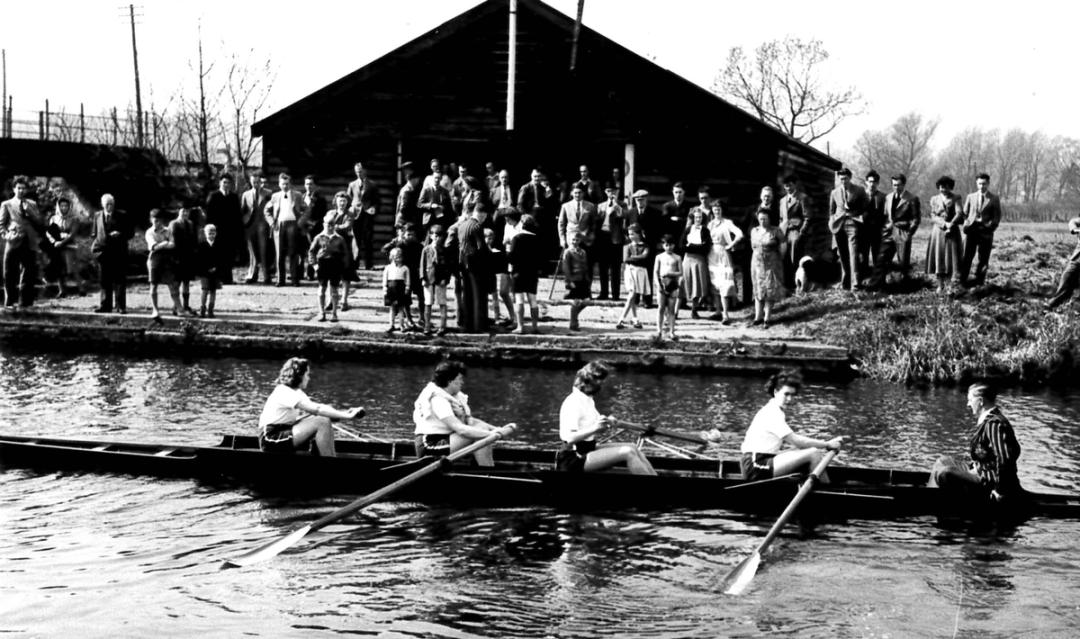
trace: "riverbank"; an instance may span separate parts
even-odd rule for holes
[[[97,294],[41,300],[32,308],[0,314],[0,337],[9,345],[77,352],[123,352],[177,356],[229,356],[281,358],[300,354],[320,359],[410,362],[426,363],[452,355],[473,364],[508,366],[574,367],[600,357],[626,369],[675,372],[686,371],[758,375],[796,365],[815,378],[841,381],[850,379],[854,370],[846,348],[820,344],[794,334],[792,327],[779,325],[764,329],[749,324],[749,308],[735,312],[731,326],[707,319],[691,319],[688,312],[681,312],[675,341],[655,338],[655,309],[639,312],[645,327],[616,329],[622,303],[598,300],[581,314],[581,331],[569,331],[569,306],[562,301],[562,284],[548,300],[551,280],[541,279],[541,317],[538,334],[513,335],[507,327],[495,327],[487,334],[463,334],[451,329],[443,337],[418,333],[387,333],[387,310],[383,305],[378,271],[363,271],[359,288],[350,295],[350,309],[339,314],[339,323],[319,322],[317,286],[312,282],[282,287],[254,284],[230,285],[219,291],[215,319],[173,317],[167,310],[160,325],[150,319],[148,286],[142,281],[129,285],[127,315],[92,313],[97,303]],[[192,307],[198,308],[198,287],[193,286]],[[161,291],[162,308],[167,308],[168,294]],[[450,327],[456,325],[451,307]]]
[[[1080,325],[1073,302],[1049,312],[1042,306],[1054,292],[1066,258],[1077,243],[1064,224],[1002,224],[996,235],[986,286],[968,288],[951,286],[947,292],[936,293],[936,284],[924,274],[907,286],[892,281],[883,293],[827,291],[785,301],[781,310],[786,321],[795,326],[797,334],[820,342],[849,348],[863,375],[876,379],[923,384],[964,384],[973,379],[996,379],[1004,383],[1025,385],[1076,384],[1076,362],[1080,355]],[[912,252],[917,274],[924,271],[927,234],[920,230]]]

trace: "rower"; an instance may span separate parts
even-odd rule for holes
[[[309,447],[313,442],[319,455],[326,457],[335,457],[334,434],[331,420],[358,419],[364,416],[364,408],[357,407],[341,410],[311,401],[305,391],[310,381],[311,362],[304,358],[294,357],[286,361],[279,374],[278,383],[267,399],[259,419],[260,434],[259,441],[261,450],[275,452],[292,452],[303,447]]]
[[[1023,494],[1017,475],[1017,462],[1021,449],[1013,428],[997,404],[997,389],[986,383],[977,383],[970,386],[967,395],[967,405],[976,420],[975,430],[969,437],[970,466],[965,467],[950,456],[942,456],[936,461],[932,470],[932,484],[964,496],[976,496],[996,502]]]
[[[597,433],[624,422],[610,415],[601,415],[596,408],[594,398],[601,392],[604,381],[610,374],[610,367],[601,362],[590,362],[577,372],[571,393],[563,402],[560,409],[560,437],[564,445],[556,455],[556,469],[562,471],[585,472],[600,471],[625,461],[631,474],[656,475],[654,468],[637,446],[629,443],[613,443],[597,444],[595,440]]]
[[[740,463],[744,479],[751,481],[763,480],[793,473],[806,473],[815,468],[824,456],[823,450],[839,450],[846,438],[841,436],[826,440],[808,437],[796,433],[788,426],[784,409],[792,402],[799,392],[802,382],[801,374],[795,370],[784,370],[770,377],[766,389],[771,398],[765,406],[758,411],[747,431],[740,449],[741,455]],[[826,473],[819,476],[823,483],[828,481]],[[785,443],[795,448],[781,451]]]
[[[462,392],[465,380],[466,366],[461,362],[450,360],[439,363],[436,367],[432,379],[421,392],[414,404],[415,443],[417,457],[430,456],[446,456],[490,435],[496,427],[472,415],[468,402],[468,395]],[[487,467],[494,466],[493,454],[490,446],[476,451],[474,457],[479,465]]]

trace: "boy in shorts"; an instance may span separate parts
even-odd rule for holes
[[[331,211],[323,217],[323,230],[312,239],[308,254],[308,263],[314,265],[316,277],[319,285],[319,307],[321,315],[318,321],[323,322],[327,321],[326,311],[327,307],[326,300],[327,287],[330,288],[331,303],[329,307],[332,311],[331,322],[338,322],[338,310],[339,288],[348,260],[347,246],[343,237],[338,234],[335,214]]]

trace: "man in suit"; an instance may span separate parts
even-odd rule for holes
[[[1060,278],[1059,284],[1053,296],[1043,307],[1049,311],[1068,301],[1080,283],[1080,216],[1070,220],[1068,227],[1071,234],[1079,236],[1077,245],[1070,255]]]
[[[447,239],[447,250],[455,251],[460,272],[461,295],[458,299],[458,321],[463,330],[470,333],[482,333],[488,331],[487,303],[490,290],[489,280],[493,281],[494,277],[491,271],[490,251],[484,239],[484,228],[487,215],[485,206],[482,202],[474,208],[471,216],[455,225],[454,234]]]
[[[611,299],[619,300],[623,247],[626,238],[625,233],[626,207],[617,199],[620,189],[614,182],[605,186],[606,201],[597,206],[598,216],[595,246],[596,259],[599,267],[600,291],[598,299],[603,300],[608,298],[610,280]]]
[[[213,224],[218,232],[217,242],[221,243],[225,253],[228,257],[228,267],[221,275],[222,283],[229,284],[233,283],[232,266],[235,262],[235,257],[241,245],[242,214],[240,197],[235,193],[233,179],[230,174],[222,174],[219,179],[219,188],[209,195],[206,202],[206,224]]]
[[[585,200],[595,205],[603,200],[599,183],[590,177],[590,171],[586,165],[579,165],[579,178],[576,184],[581,186],[583,191]]]
[[[99,264],[100,304],[93,312],[106,313],[114,310],[121,314],[126,313],[126,270],[128,254],[128,243],[133,234],[133,228],[126,216],[115,208],[115,198],[110,194],[104,194],[101,198],[102,210],[95,213],[91,232],[91,254]]]
[[[874,274],[870,284],[873,289],[883,286],[894,256],[898,256],[898,269],[905,280],[910,276],[912,239],[921,221],[921,204],[918,198],[906,190],[906,175],[898,174],[891,177],[892,192],[885,196],[884,207],[885,218],[879,242],[879,252],[875,259]]]
[[[250,188],[241,195],[241,212],[245,241],[248,253],[248,268],[245,278],[245,283],[254,283],[258,281],[261,267],[264,281],[268,285],[271,281],[273,268],[271,264],[269,247],[271,242],[269,230],[263,212],[271,196],[271,191],[261,186],[261,172],[255,171],[249,175]]]
[[[785,234],[787,251],[784,256],[784,269],[785,285],[789,288],[794,288],[795,284],[794,278],[799,262],[806,254],[806,239],[803,235],[803,230],[811,216],[809,198],[800,190],[797,176],[792,174],[785,177],[782,184],[785,194],[779,201],[780,230]]]
[[[458,167],[458,177],[454,179],[449,190],[454,216],[455,218],[461,216],[464,195],[468,189],[467,182],[471,173],[467,164],[461,163]]]
[[[493,162],[488,162],[484,164],[486,173],[485,178],[486,191],[490,193],[500,183],[499,174]]]
[[[883,227],[885,222],[885,194],[878,190],[880,176],[876,171],[872,170],[866,174],[865,178],[868,202],[863,218],[862,232],[863,236],[860,240],[860,269],[865,273],[869,273],[869,266],[875,265],[879,254]]]
[[[441,169],[435,168],[433,175],[433,180],[422,188],[418,200],[417,206],[421,214],[421,226],[423,230],[419,239],[422,241],[431,226],[437,224],[446,229],[453,222],[452,215],[453,208],[450,193],[441,186],[443,176]]]
[[[660,240],[663,235],[669,234],[676,238],[680,238],[686,227],[691,206],[685,198],[685,190],[682,182],[676,182],[672,189],[672,199],[661,206],[661,224],[656,237],[650,237],[648,241],[655,249],[659,250]]]
[[[306,265],[303,272],[309,280],[315,280],[314,264],[308,262],[308,250],[315,238],[323,228],[323,220],[329,208],[326,198],[319,192],[314,174],[305,175],[304,182],[303,200],[305,207],[305,213],[300,219],[299,223],[301,231],[300,256],[301,263]]]
[[[968,278],[972,264],[977,253],[979,261],[973,281],[975,285],[984,285],[988,266],[988,261],[993,243],[993,235],[1001,220],[1002,214],[999,197],[988,190],[990,176],[986,173],[980,173],[976,179],[977,190],[967,196],[964,206],[965,220],[961,229],[965,235],[963,256],[961,262],[960,277],[962,285],[968,285]]]
[[[840,183],[838,187],[832,191],[829,204],[829,228],[834,238],[834,243],[837,247],[843,271],[841,286],[852,291],[859,287],[859,243],[863,218],[868,203],[868,199],[864,189],[851,183],[852,172],[848,169],[844,168],[837,172]]]
[[[506,222],[505,218],[508,213],[516,208],[516,195],[510,184],[509,172],[505,169],[500,171],[498,175],[499,181],[495,188],[491,190],[489,195],[491,204],[494,210],[490,226],[495,232],[496,245],[501,247]]]
[[[349,183],[346,191],[355,220],[353,225],[358,257],[362,254],[366,270],[371,270],[374,265],[373,257],[374,253],[374,230],[379,200],[377,187],[367,178],[366,171],[360,161],[354,165],[355,180]]]
[[[588,255],[594,243],[597,225],[596,207],[585,199],[585,194],[580,184],[575,184],[571,191],[571,200],[563,204],[560,210],[558,221],[558,226],[560,246],[564,250],[570,246],[570,238],[576,233],[581,232],[585,237],[583,247]]]
[[[418,207],[420,177],[416,172],[412,162],[404,162],[399,168],[405,181],[398,193],[395,214],[395,229],[402,229],[407,223],[411,223],[419,227],[421,220]]]
[[[36,203],[28,199],[29,181],[25,176],[16,176],[13,182],[14,197],[0,204],[0,231],[5,241],[3,257],[3,273],[5,297],[4,305],[8,308],[15,308],[18,299],[18,306],[27,307],[33,304],[37,278],[37,267],[40,245],[44,230],[44,221],[41,217]]]
[[[284,286],[287,271],[292,285],[299,286],[300,274],[300,249],[301,243],[299,222],[306,214],[304,199],[301,193],[293,189],[290,174],[282,172],[279,176],[279,191],[272,194],[264,210],[264,214],[273,238],[277,260],[277,286]]]

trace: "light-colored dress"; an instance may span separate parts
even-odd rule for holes
[[[962,251],[962,238],[959,226],[963,221],[962,203],[959,196],[954,194],[950,199],[939,193],[930,199],[930,232],[927,249],[926,273],[941,278],[958,277]],[[942,230],[941,223],[947,224],[948,228]]]
[[[751,271],[754,299],[758,301],[776,302],[784,298],[785,292],[783,281],[783,265],[781,251],[781,246],[785,237],[777,227],[764,228],[759,226],[750,230],[750,241],[752,250]]]
[[[708,258],[708,267],[710,279],[710,285],[713,293],[722,297],[732,297],[736,295],[736,285],[734,275],[734,269],[729,248],[744,237],[743,231],[726,218],[711,220],[708,227],[712,238],[712,244]]]
[[[636,244],[632,242],[625,245],[623,250],[624,272],[623,278],[629,294],[647,295],[651,294],[650,276],[648,271],[649,255],[649,248],[644,242]]]

